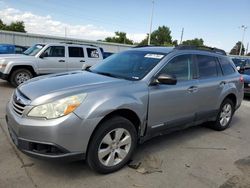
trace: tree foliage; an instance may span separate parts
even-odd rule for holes
[[[230,53],[232,55],[239,55],[241,46],[241,44],[242,44],[239,40],[231,50]],[[245,48],[243,44],[242,47],[241,55],[244,55],[245,53]]]
[[[24,24],[24,22],[22,21],[11,22],[9,25],[4,23],[3,22],[0,18],[0,30],[14,31],[17,32],[26,32]]]
[[[171,29],[170,31],[169,27],[162,25],[164,26],[159,26],[158,29],[154,30],[151,34],[151,45],[160,46],[172,46],[173,44],[171,33]],[[147,34],[147,37],[140,42],[139,45],[143,46],[148,44],[148,40],[149,36]],[[177,43],[177,41],[174,42]]]
[[[133,44],[133,41],[127,38],[126,34],[125,32],[121,32],[117,31],[116,33],[115,31],[115,36],[113,37],[109,37],[105,38],[105,40],[103,41],[108,42],[118,43],[127,44]]]
[[[198,39],[199,38],[193,38],[195,39],[183,41],[182,44],[182,45],[186,45],[199,46],[204,46],[204,40],[202,38]]]

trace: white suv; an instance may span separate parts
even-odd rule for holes
[[[99,47],[92,45],[81,44],[67,43],[51,43],[47,44],[37,44],[33,46],[28,49],[21,55],[14,55],[4,56],[0,57],[0,78],[7,80],[14,86],[17,86],[30,79],[35,76],[68,71],[82,70],[82,69],[91,67],[93,65],[99,62],[103,59],[103,49]]]

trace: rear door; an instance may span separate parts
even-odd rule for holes
[[[86,61],[84,50],[85,49],[81,46],[68,46],[68,59],[67,63],[68,61],[67,67],[68,71],[82,70],[82,68],[84,64]]]
[[[38,60],[38,65],[39,73],[42,74],[46,74],[62,72],[67,71],[67,64],[65,56],[65,46],[61,45],[63,46],[57,45],[59,46],[50,46],[42,53],[43,57],[41,58],[37,58]]]
[[[195,120],[201,120],[205,118],[209,118],[215,116],[217,112],[218,105],[219,99],[227,81],[223,80],[222,71],[218,61],[217,57],[207,55],[197,54],[196,57],[196,64],[198,75],[198,93],[196,101],[199,108],[197,112],[197,119]]]

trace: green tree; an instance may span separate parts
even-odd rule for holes
[[[200,39],[196,38],[195,39],[183,41],[182,44],[183,45],[200,46],[204,46],[204,41],[201,37]]]
[[[105,42],[112,42],[116,43],[129,44],[133,44],[133,41],[127,38],[126,34],[125,32],[121,32],[117,31],[116,33],[115,31],[115,36],[113,37],[109,37],[105,38]]]
[[[3,22],[0,18],[0,30],[14,31],[19,32],[26,32],[25,29],[24,22],[22,21],[11,22],[9,25],[3,23]]]
[[[239,55],[241,46],[241,44],[242,44],[239,40],[231,50],[230,53],[232,55]],[[245,53],[245,48],[243,44],[242,47],[241,55],[244,55]]]
[[[173,45],[172,40],[171,32],[169,28],[169,27],[162,25],[164,26],[159,26],[157,30],[154,30],[151,34],[151,45],[160,46],[171,46]],[[148,43],[148,36],[149,38],[148,34],[147,37],[140,42],[139,45],[144,46],[142,45],[147,45]]]

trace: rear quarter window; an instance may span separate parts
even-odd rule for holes
[[[100,57],[99,52],[96,48],[87,48],[87,54],[89,58],[99,58]]]
[[[235,70],[233,66],[231,61],[227,58],[219,58],[220,63],[222,70],[223,74],[225,75],[229,75],[235,73]]]

